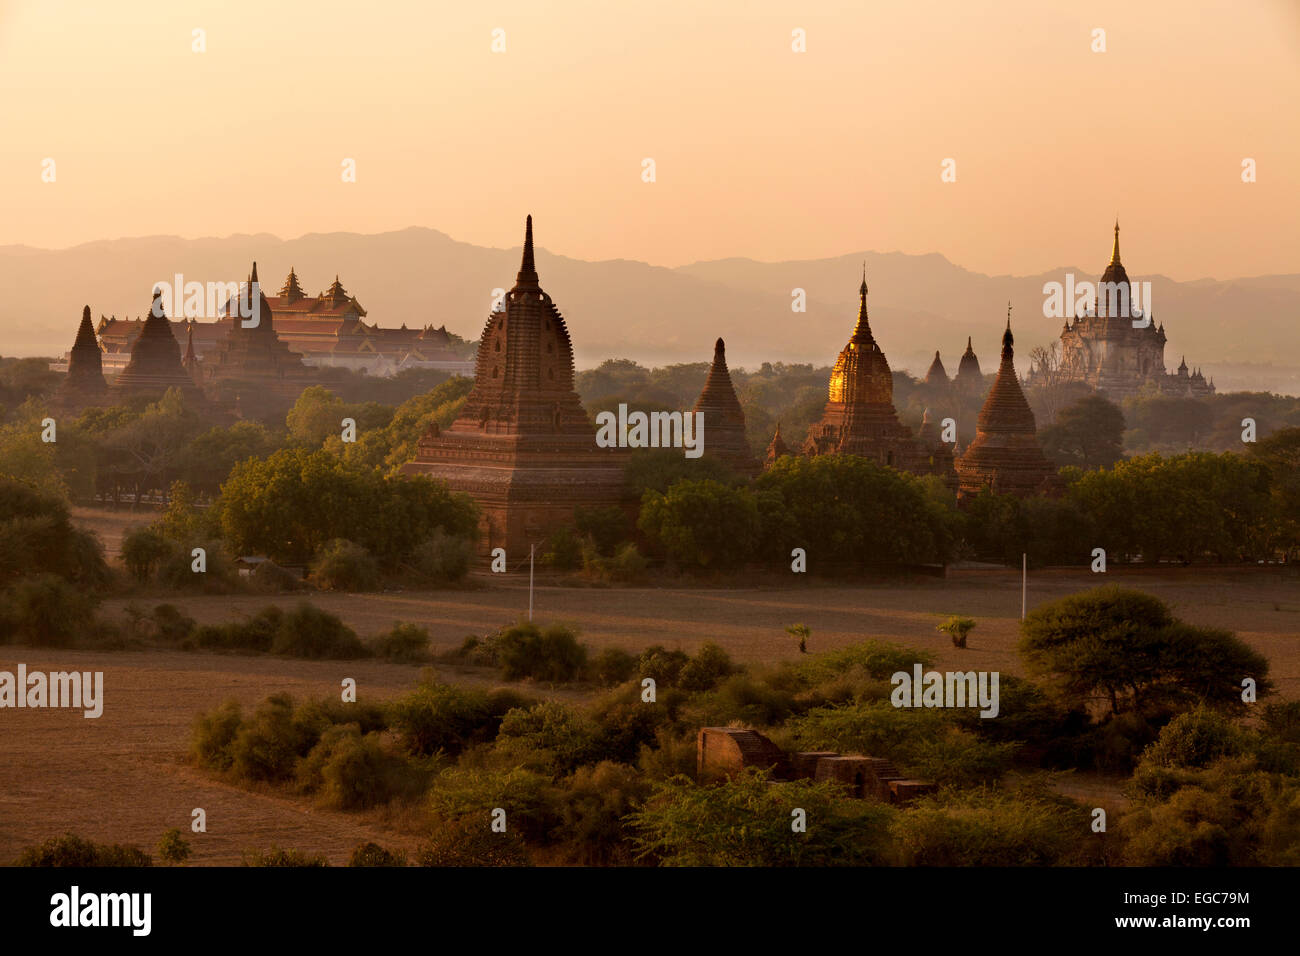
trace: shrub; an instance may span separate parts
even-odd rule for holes
[[[191,737],[191,754],[203,768],[224,772],[229,770],[234,762],[229,750],[238,733],[242,722],[241,708],[237,701],[229,700],[213,711],[199,714],[195,719]]]
[[[151,617],[153,634],[158,640],[175,644],[191,636],[196,627],[196,621],[171,604],[160,604],[154,608]]]
[[[697,652],[682,668],[679,674],[679,686],[686,691],[705,691],[713,689],[721,681],[738,670],[725,650],[714,642],[705,642]]]
[[[714,480],[683,480],[671,485],[665,493],[646,491],[643,497],[638,525],[653,545],[680,567],[732,568],[751,560],[759,540],[760,528],[759,510],[753,492],[744,488],[734,488]]]
[[[623,824],[624,819],[641,806],[650,789],[650,784],[633,768],[621,763],[602,761],[594,766],[579,768],[556,792],[557,811],[562,821],[556,834],[565,850],[565,863],[581,865],[628,865],[634,862],[635,850],[631,833]]]
[[[152,865],[152,858],[137,847],[117,844],[96,844],[70,832],[60,837],[51,838],[40,845],[24,849],[14,865],[22,867],[140,867]]]
[[[435,824],[435,829],[429,840],[421,846],[417,854],[418,865],[425,867],[513,867],[530,865],[526,849],[520,837],[509,829],[503,833],[492,833],[486,813],[478,813]]]
[[[489,741],[495,737],[505,713],[523,702],[517,695],[500,693],[490,694],[480,690],[423,682],[413,693],[392,703],[389,708],[389,717],[393,730],[397,732],[402,746],[412,754],[428,756],[441,751],[454,756],[472,744]]]
[[[161,563],[174,553],[175,545],[152,528],[132,528],[124,534],[120,548],[124,563],[129,573],[139,582],[144,583],[151,580]]]
[[[207,540],[198,540],[190,546],[182,546],[169,541],[169,550],[157,564],[156,577],[159,583],[166,587],[177,590],[201,591],[207,593],[227,593],[237,587],[238,577],[235,567],[219,541]],[[204,552],[204,572],[195,572],[193,548],[202,548]]]
[[[568,526],[562,526],[550,534],[543,546],[539,561],[543,566],[563,571],[574,570],[582,564],[582,542]]]
[[[636,672],[637,658],[622,648],[607,648],[599,653],[591,663],[590,671],[593,679],[603,686],[614,686],[630,680]]]
[[[308,754],[298,762],[295,773],[300,790],[319,793],[322,805],[328,808],[347,811],[365,809],[388,802],[408,787],[411,779],[403,774],[405,764],[383,750],[378,733],[362,735],[356,724],[330,726]]]
[[[353,631],[336,616],[304,602],[282,617],[276,630],[270,649],[273,654],[312,659],[352,659],[366,656],[366,650]]]
[[[554,683],[573,681],[580,677],[586,665],[586,648],[577,641],[573,631],[561,625],[551,625],[543,629],[530,622],[522,622],[501,632],[495,639],[497,659],[505,680],[519,680],[525,678]]]
[[[273,845],[268,851],[249,849],[242,852],[241,867],[326,867],[330,865],[324,855],[310,855],[301,851],[281,848]]]
[[[629,531],[628,515],[618,505],[589,508],[579,507],[575,509],[575,526],[580,535],[589,538],[599,554],[605,557],[614,554],[620,543],[626,541]]]
[[[347,865],[351,867],[404,867],[408,865],[405,853],[400,851],[390,851],[373,842],[366,842],[356,846],[352,852]]]
[[[0,633],[7,633],[10,639],[38,646],[69,646],[94,629],[94,601],[80,588],[53,574],[41,574],[14,581],[0,596]]]
[[[231,759],[231,769],[237,777],[251,781],[281,781],[290,779],[293,775],[296,761],[315,743],[316,735],[313,730],[295,721],[292,700],[287,694],[275,694],[261,703],[251,719],[241,722],[232,741],[227,749]]]
[[[584,764],[595,762],[597,728],[591,720],[573,708],[554,701],[545,701],[526,708],[514,708],[503,717],[497,738],[496,751],[518,760],[519,765],[548,770],[557,774],[568,774]]]
[[[657,687],[670,687],[677,686],[683,668],[689,663],[690,659],[685,652],[678,650],[668,650],[660,645],[653,645],[644,650],[638,658],[637,674],[643,679],[648,677],[654,680]]]
[[[703,788],[680,776],[658,784],[641,809],[630,816],[638,859],[655,861],[668,866],[848,866],[879,865],[891,861],[887,827],[897,811],[873,801],[843,799],[839,784],[801,780],[779,783],[770,781],[767,774],[750,770],[728,781]],[[807,832],[791,839],[792,808],[803,808],[810,823]]]
[[[905,866],[989,866],[1078,865],[1089,861],[1089,810],[1066,799],[1036,790],[1008,794],[998,790],[971,791],[958,799],[943,797],[926,799],[895,817],[890,832]]]
[[[463,579],[469,571],[474,555],[474,544],[471,538],[450,535],[441,528],[436,528],[428,539],[417,546],[410,555],[409,566],[417,579],[429,583],[448,583]]]
[[[375,590],[379,585],[380,577],[377,563],[365,547],[344,539],[334,539],[327,543],[317,555],[312,567],[311,580],[318,587],[325,590],[360,591]]]
[[[410,623],[397,622],[392,629],[376,636],[370,642],[370,650],[377,656],[401,662],[413,662],[427,658],[430,635],[426,629]]]
[[[193,636],[198,646],[205,649],[265,652],[270,651],[284,614],[277,606],[267,606],[246,622],[232,622],[220,625],[208,625],[197,627]]]
[[[159,858],[169,865],[181,865],[191,856],[192,850],[190,844],[182,837],[182,831],[175,827],[166,831],[160,840],[158,847]]]
[[[559,821],[551,797],[551,776],[522,767],[499,769],[459,766],[443,770],[429,793],[428,804],[436,824],[451,824],[466,817],[491,837],[502,836],[490,832],[490,812],[497,807],[508,812],[508,832],[516,833],[529,842],[545,843],[549,840]]]

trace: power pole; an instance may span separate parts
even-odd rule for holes
[[[1021,619],[1024,620],[1026,616],[1027,573],[1027,554],[1022,552],[1022,614]]]
[[[531,623],[533,619],[533,608],[534,600],[533,596],[534,574],[534,558],[535,544],[530,544],[530,575],[529,598],[529,608],[528,619]]]

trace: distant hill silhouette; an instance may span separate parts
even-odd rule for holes
[[[1065,268],[1034,276],[986,276],[956,266],[941,255],[859,252],[827,259],[772,263],[730,258],[669,269],[627,260],[588,262],[546,252],[546,223],[539,223],[537,261],[541,282],[569,320],[580,367],[611,357],[629,357],[647,364],[709,361],[715,338],[724,337],[732,366],[753,366],[762,361],[830,363],[853,327],[862,260],[867,262],[872,327],[893,368],[923,374],[937,348],[953,369],[969,334],[984,365],[994,366],[1008,298],[1013,301],[1018,356],[1026,365],[1030,348],[1056,337],[1062,321],[1042,317],[1043,284],[1073,272],[1077,280],[1096,281],[1105,250],[1090,267]],[[93,315],[143,316],[149,306],[151,283],[182,273],[187,281],[236,281],[244,277],[255,259],[268,294],[274,294],[293,265],[308,295],[325,289],[337,275],[369,312],[369,320],[385,326],[439,324],[467,338],[477,338],[490,308],[493,289],[512,286],[520,249],[492,249],[459,242],[436,230],[415,227],[381,234],[311,234],[287,241],[265,234],[191,240],[164,236],[97,241],[62,250],[0,246],[0,286],[7,290],[0,311],[0,355],[62,355],[71,346],[83,304],[89,303]],[[1216,379],[1220,389],[1263,388],[1300,392],[1300,274],[1179,282],[1141,273],[1141,262],[1129,266],[1133,279],[1153,282],[1156,320],[1164,322],[1168,338],[1166,360],[1172,370],[1182,355]],[[807,312],[791,313],[792,291],[806,290]],[[1251,362],[1272,368],[1242,371]]]

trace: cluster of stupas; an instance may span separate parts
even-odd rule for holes
[[[308,366],[277,336],[272,309],[258,282],[255,262],[245,285],[223,308],[223,320],[229,331],[202,362],[195,353],[192,325],[188,328],[185,350],[181,348],[164,308],[161,291],[155,288],[149,313],[132,345],[129,361],[109,385],[103,373],[101,350],[91,325],[89,305],[84,310],[76,341],[71,351],[67,377],[51,402],[57,410],[74,414],[90,407],[113,405],[137,396],[157,397],[173,388],[179,389],[187,405],[212,417],[281,417],[306,387],[319,381]],[[252,306],[253,290],[257,290],[256,321],[240,314],[239,299]]]
[[[486,551],[502,546],[515,556],[559,525],[572,524],[577,508],[625,506],[625,451],[597,446],[596,431],[574,387],[573,350],[565,320],[537,279],[530,215],[516,283],[488,318],[479,341],[474,385],[456,421],[444,431],[432,424],[418,444],[416,456],[402,472],[435,477],[478,500],[483,515],[480,546]],[[748,477],[788,455],[853,454],[902,471],[942,477],[961,499],[984,491],[1025,495],[1058,491],[1056,471],[1037,445],[1035,423],[1014,368],[1009,312],[999,369],[979,416],[976,436],[960,455],[927,412],[918,435],[900,421],[893,403],[893,379],[889,364],[870,327],[864,267],[857,321],[832,370],[825,409],[796,452],[787,444],[778,425],[763,462],[757,461],[746,439],[744,414],[727,367],[724,341],[717,339],[710,371],[693,411],[704,415],[703,454]],[[231,299],[224,312],[229,334],[200,361],[189,330],[184,354],[155,292],[155,302],[132,349],[130,362],[110,386],[106,383],[87,306],[70,359],[68,376],[55,400],[65,410],[117,403],[122,397],[179,388],[189,402],[247,414],[249,404],[286,408],[311,380],[310,368],[277,336],[273,307],[258,285],[255,262],[246,288],[258,289],[258,322],[246,326]],[[969,339],[952,384],[977,395],[984,382]],[[276,302],[292,304],[301,298],[293,272]],[[932,385],[949,383],[938,353],[926,379]]]

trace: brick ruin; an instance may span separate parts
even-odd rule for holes
[[[857,754],[842,754],[828,751],[787,753],[765,736],[751,729],[723,727],[701,728],[697,737],[697,778],[701,783],[729,779],[749,766],[772,771],[774,782],[801,779],[839,782],[847,791],[849,796],[893,804],[903,804],[937,789],[934,783],[906,778],[886,759]]]

